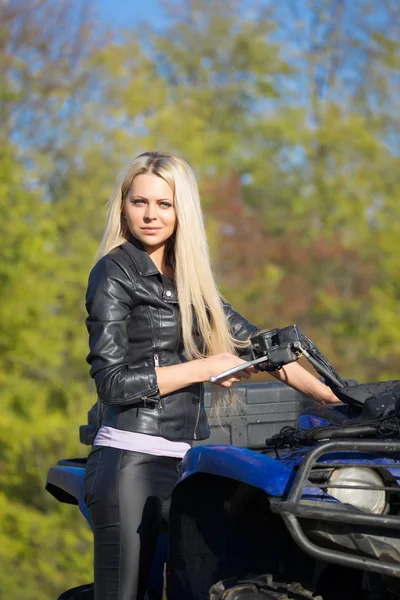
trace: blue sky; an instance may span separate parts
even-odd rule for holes
[[[94,0],[101,16],[111,25],[122,26],[127,27],[134,26],[142,22],[152,22],[156,26],[162,25],[163,21],[163,16],[159,0]]]

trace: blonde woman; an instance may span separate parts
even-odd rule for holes
[[[239,356],[258,329],[221,299],[215,283],[210,262],[196,180],[188,164],[180,158],[167,153],[149,152],[136,157],[122,174],[116,193],[110,203],[108,221],[96,264],[90,273],[86,304],[90,351],[88,358],[100,401],[103,405],[103,421],[88,459],[85,481],[85,499],[89,507],[94,533],[95,600],[130,600],[143,598],[161,519],[161,504],[170,495],[177,478],[177,464],[190,447],[192,440],[208,438],[209,432],[203,402],[203,385],[209,378],[244,362]],[[337,401],[331,390],[294,362],[273,375],[321,402]],[[250,376],[252,369],[242,371],[218,383],[223,388]]]

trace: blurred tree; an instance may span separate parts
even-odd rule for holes
[[[128,136],[127,145],[132,148],[132,132],[142,146],[165,149],[183,154],[196,169],[200,177],[208,177],[217,173],[226,173],[235,165],[240,173],[257,152],[251,136],[265,110],[271,111],[279,99],[278,78],[290,73],[288,65],[279,57],[279,46],[270,41],[273,25],[258,12],[248,18],[240,9],[241,2],[191,0],[183,2],[163,2],[171,25],[161,32],[148,28],[141,31],[133,44],[131,33],[125,43],[108,47],[102,55],[105,80],[111,83],[106,90],[107,103],[114,118],[118,118]]]
[[[356,374],[363,379],[395,377],[399,358],[398,292],[395,285],[397,223],[400,216],[400,187],[399,166],[400,133],[398,123],[400,91],[400,34],[399,7],[397,2],[363,2],[303,0],[274,5],[274,17],[284,41],[284,55],[299,71],[296,102],[303,106],[303,126],[298,129],[294,159],[288,166],[289,173],[298,175],[293,191],[295,214],[304,239],[306,230],[309,238],[332,237],[358,260],[343,263],[341,276],[356,282],[360,277],[360,264],[363,283],[358,294],[353,286],[345,291],[337,284],[340,280],[325,271],[321,274],[331,291],[326,293],[323,280],[319,285],[319,302],[311,313],[315,326],[324,322],[324,334],[335,343],[339,360],[348,375]]]
[[[61,183],[72,176],[70,166],[80,161],[75,151],[80,144],[77,133],[83,122],[82,114],[76,105],[89,89],[83,64],[97,47],[89,48],[87,16],[77,11],[78,5],[55,4],[46,0],[31,0],[26,2],[13,1],[0,3],[0,113],[2,119],[0,161],[0,282],[0,416],[2,424],[0,436],[0,597],[27,600],[52,598],[72,584],[88,578],[91,568],[91,533],[76,517],[71,507],[59,507],[44,491],[45,473],[57,456],[76,455],[79,450],[77,428],[90,401],[90,393],[82,359],[86,351],[83,320],[84,279],[73,277],[75,265],[60,252],[60,236],[64,223],[58,214],[56,200],[60,198]],[[78,286],[79,302],[67,302]],[[88,267],[92,258],[85,252]]]

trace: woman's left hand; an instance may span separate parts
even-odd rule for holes
[[[334,393],[328,386],[325,386],[327,390],[323,390],[324,394],[320,397],[315,397],[315,400],[322,404],[343,404],[343,403]]]

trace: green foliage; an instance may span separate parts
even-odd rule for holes
[[[91,551],[92,535],[88,527],[82,528],[75,518],[76,508],[64,505],[62,512],[51,507],[51,513],[44,513],[30,506],[27,500],[10,502],[8,495],[0,493],[0,513],[2,517],[0,525],[0,558],[2,567],[1,571],[0,598],[17,598],[23,600],[30,600],[55,598],[57,593],[73,586],[75,581],[85,581],[90,577],[92,560]]]
[[[381,8],[380,20],[367,18],[375,3],[356,1],[351,11],[344,3],[308,1],[309,10],[290,15],[279,2],[268,15],[260,3],[195,0],[165,3],[170,25],[161,32],[148,28],[101,40],[77,1],[66,10],[49,0],[27,1],[25,9],[14,11],[12,2],[1,6],[0,111],[3,121],[0,157],[0,484],[0,599],[47,600],[65,589],[91,580],[91,533],[74,507],[59,504],[43,489],[48,468],[59,459],[87,453],[78,443],[78,429],[95,397],[85,361],[87,351],[84,300],[87,277],[103,230],[106,203],[118,172],[131,157],[145,149],[163,149],[181,154],[194,166],[199,179],[213,261],[222,293],[246,316],[263,328],[297,322],[328,356],[343,375],[364,380],[397,378],[400,353],[400,287],[398,283],[400,223],[400,142],[397,71],[400,45],[391,28],[390,7]],[[42,22],[49,22],[47,34],[42,31]],[[310,28],[301,17],[314,20]]]

